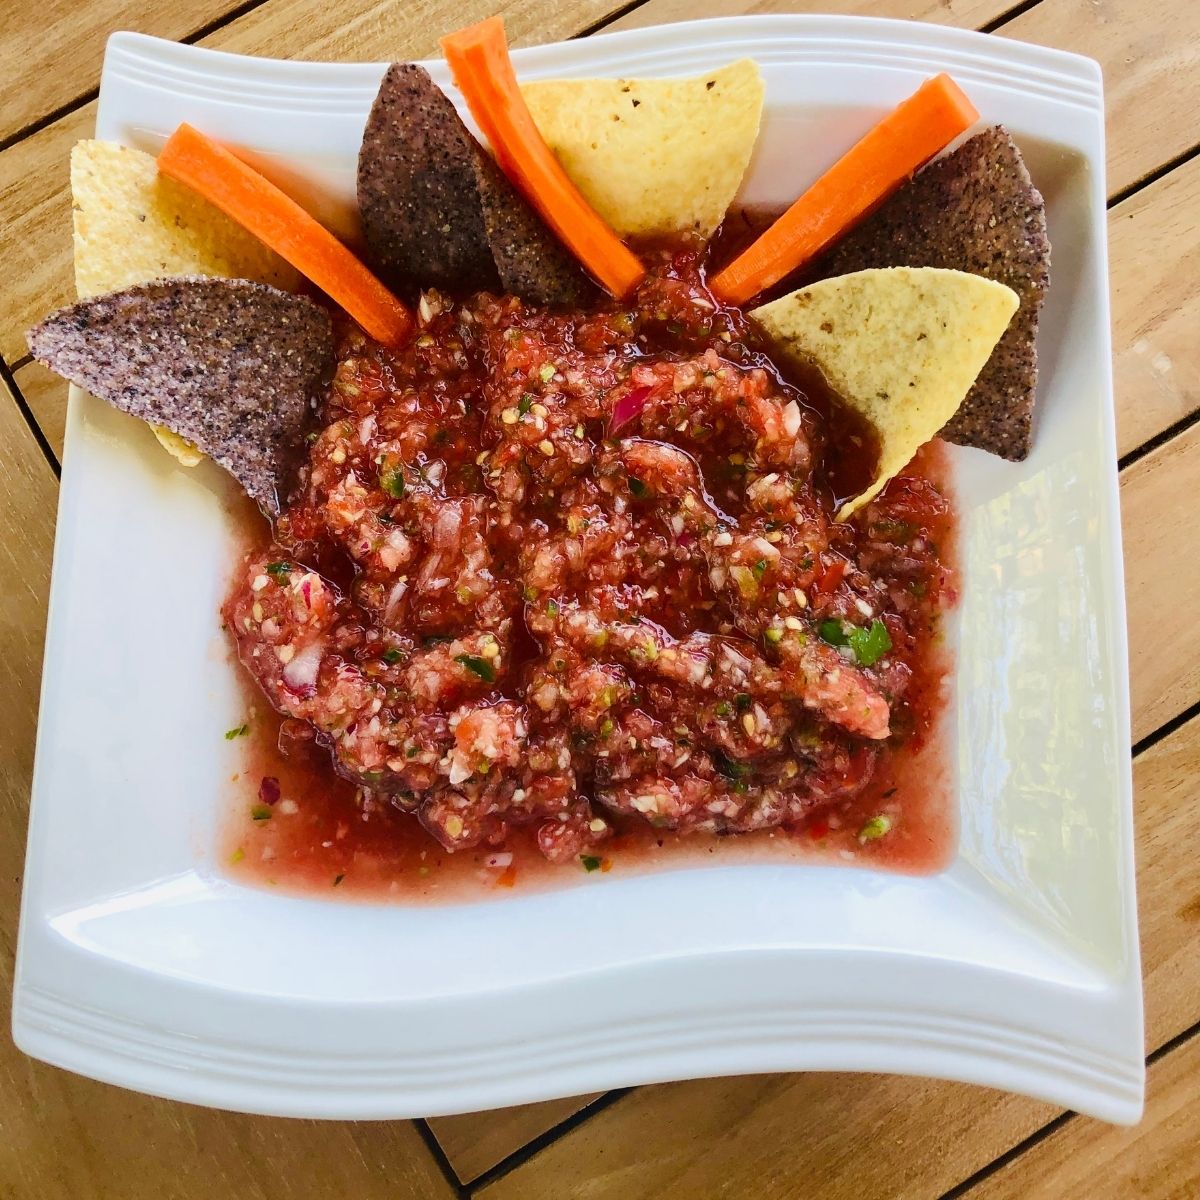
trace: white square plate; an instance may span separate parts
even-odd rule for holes
[[[1118,1122],[1137,1119],[1143,1096],[1142,1018],[1132,855],[1128,696],[1108,329],[1101,76],[1095,63],[1069,54],[927,25],[839,17],[767,16],[694,23],[592,38],[517,53],[526,76],[694,73],[748,54],[767,78],[767,113],[743,200],[778,205],[790,201],[874,121],[934,71],[951,71],[984,115],[1012,129],[1046,198],[1055,264],[1042,327],[1040,423],[1033,454],[1018,466],[967,449],[953,452],[962,515],[964,580],[954,726],[960,830],[957,857],[944,873],[922,879],[853,868],[778,863],[674,870],[478,904],[418,908],[302,899],[236,886],[213,863],[222,788],[237,754],[221,733],[241,720],[241,700],[216,624],[233,538],[216,469],[176,470],[138,423],[78,394],[69,412],[13,1015],[14,1036],[25,1052],[85,1074],[163,1096],[263,1113],[358,1118],[445,1114],[666,1079],[761,1071],[839,1069],[927,1074],[1013,1089]],[[181,119],[240,146],[336,228],[350,219],[356,147],[383,67],[257,61],[118,33],[105,58],[97,134],[154,151]]]

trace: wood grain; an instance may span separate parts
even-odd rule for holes
[[[323,61],[380,61],[439,56],[437,41],[442,34],[497,13],[503,16],[510,44],[518,46],[569,39],[599,22],[620,6],[620,0],[507,0],[499,4],[494,0],[420,0],[400,5],[391,0],[352,0],[348,3],[329,4],[326,0],[268,0],[261,7],[216,32],[200,44],[231,52]]]
[[[1148,1102],[1144,1119],[1136,1128],[1118,1128],[1085,1118],[1075,1118],[994,1174],[965,1193],[966,1200],[1060,1200],[1065,1197],[1085,1197],[1089,1200],[1193,1200],[1200,1195],[1200,1144],[1197,1140],[1200,1114],[1197,1080],[1200,1076],[1200,1034],[1154,1064],[1148,1072]]]
[[[1145,994],[1146,1051],[1150,1052],[1166,1044],[1200,1018],[1200,957],[1197,953],[1197,936],[1200,931],[1200,880],[1190,848],[1194,845],[1195,816],[1200,802],[1200,716],[1139,756],[1134,766],[1136,846],[1139,887],[1139,919]]]
[[[5,279],[0,294],[0,353],[11,364],[28,355],[24,332],[49,310],[74,300],[72,257],[71,208],[69,185],[69,155],[72,144],[94,132],[96,104],[90,103],[0,153],[0,228],[3,232]]]
[[[932,1200],[1041,1127],[1057,1110],[1038,1102],[956,1084],[899,1077],[814,1074],[700,1081],[636,1089],[480,1192],[483,1200],[552,1200],[577,1193],[591,1200],[685,1200],[706,1195],[752,1196],[759,1200],[847,1200],[903,1196],[905,1200]],[[1200,792],[1200,718],[1195,718],[1142,755],[1135,764],[1137,853],[1149,1043],[1152,1049],[1192,1026],[1200,1016],[1200,959],[1194,948],[1200,909],[1190,829]],[[1046,1196],[1073,1197],[1087,1192],[1066,1190]]]
[[[39,363],[30,361],[13,373],[14,380],[39,427],[60,462],[62,458],[68,388],[68,384]]]
[[[1123,455],[1200,408],[1200,233],[1200,158],[1193,159],[1114,207],[1110,212],[1109,231],[1115,391],[1118,398],[1118,449]]]
[[[803,11],[931,21],[939,24],[976,29],[988,24],[1015,6],[1016,0],[825,0],[821,3],[797,3],[793,0],[652,0],[647,1],[605,27],[607,32],[694,19],[753,14],[788,13]]]
[[[5,82],[5,98],[0,110],[0,140],[5,140],[20,130],[79,98],[96,86],[106,38],[114,30],[130,30],[178,40],[186,38],[237,6],[233,0],[161,0],[151,5],[135,0],[29,0],[4,0],[4,19],[0,27],[0,76]]]
[[[459,1179],[464,1182],[471,1182],[513,1153],[599,1098],[600,1093],[484,1112],[430,1119],[428,1123]]]
[[[1107,176],[1109,195],[1120,192],[1200,142],[1195,116],[1200,100],[1200,5],[1185,0],[1175,3],[1148,3],[1144,0],[1045,0],[997,30],[1001,36],[1071,51],[1097,59],[1103,69],[1106,103],[1108,168]]]
[[[1131,672],[1131,692],[1134,740],[1139,740],[1200,698],[1200,644],[1193,635],[1200,596],[1200,527],[1192,500],[1200,486],[1200,425],[1193,426],[1129,468],[1121,480]]]
[[[258,1200],[322,1200],[334,1195],[383,1200],[406,1196],[431,1200],[454,1195],[411,1122],[349,1124],[263,1119],[169,1103],[85,1080],[25,1058],[6,1036],[0,1045],[0,1195],[17,1200],[201,1200],[220,1195]],[[0,382],[0,477],[5,480],[6,502],[0,510],[0,760],[0,986],[10,995],[56,500],[55,478],[5,386]]]

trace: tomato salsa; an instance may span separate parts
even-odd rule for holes
[[[253,792],[231,834],[230,859],[274,883],[314,882],[360,892],[424,892],[439,871],[508,885],[554,872],[538,862],[591,871],[668,856],[739,855],[763,841],[917,869],[936,866],[948,850],[951,823],[930,736],[944,701],[940,620],[956,599],[953,508],[941,480],[940,448],[933,444],[848,523],[832,520],[839,504],[873,476],[876,445],[815,379],[790,375],[773,362],[739,309],[719,303],[706,285],[706,248],[682,243],[643,250],[648,275],[630,299],[562,313],[484,292],[461,302],[428,290],[418,304],[418,336],[391,353],[342,319],[334,375],[297,487],[270,534],[241,564],[223,612],[235,652],[276,715],[256,719],[242,785]]]

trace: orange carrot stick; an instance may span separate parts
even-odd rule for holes
[[[388,346],[400,345],[414,324],[408,310],[348,249],[285,193],[224,147],[183,122],[171,136],[157,158],[160,172],[192,188],[261,240],[337,302],[373,338]]]
[[[521,95],[508,52],[502,18],[493,17],[440,39],[441,45],[455,81],[491,147],[502,170],[595,279],[617,297],[626,296],[645,275],[645,268],[594,210],[566,174],[541,135]]]
[[[944,73],[929,80],[874,127],[735,260],[712,280],[713,291],[728,303],[743,304],[813,258],[886,199],[917,170],[978,119],[978,112],[955,82]]]

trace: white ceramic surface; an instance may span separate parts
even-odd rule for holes
[[[1017,466],[968,450],[953,451],[964,526],[965,593],[955,708],[961,846],[943,874],[914,879],[843,867],[768,864],[597,878],[548,894],[437,908],[347,904],[269,894],[223,880],[212,862],[221,787],[237,752],[221,736],[242,714],[215,620],[230,553],[225,484],[214,468],[177,470],[138,423],[75,394],[69,412],[13,1015],[14,1037],[26,1052],[85,1074],[160,1095],[257,1112],[333,1117],[429,1116],[667,1079],[755,1071],[842,1069],[929,1074],[1017,1090],[1114,1121],[1135,1121],[1143,1099],[1142,1017],[1132,855],[1128,696],[1108,330],[1101,81],[1096,64],[1073,55],[935,26],[838,17],[776,16],[695,23],[596,37],[517,53],[518,71],[531,76],[690,73],[748,54],[763,66],[769,106],[744,200],[777,204],[790,200],[881,114],[936,70],[952,71],[988,121],[1010,126],[1047,200],[1055,266],[1043,324],[1040,421],[1033,455]],[[153,151],[183,118],[240,146],[333,225],[348,230],[356,145],[382,66],[287,63],[241,58],[119,33],[108,44],[96,132]]]

